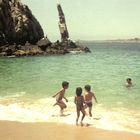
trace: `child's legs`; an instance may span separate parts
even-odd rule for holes
[[[53,106],[57,105],[57,102],[53,105]]]
[[[77,108],[77,113],[76,124],[78,124],[79,116],[80,116],[80,112]]]
[[[92,117],[92,107],[93,106],[89,107],[89,116]]]
[[[81,122],[82,122],[84,118],[86,113],[84,109],[84,107],[81,111],[83,115],[82,114]]]
[[[62,101],[62,100],[56,103],[60,106],[61,110],[62,110],[67,107],[65,103]]]
[[[61,100],[60,104],[61,102],[61,107],[64,108],[66,108],[67,107],[65,103]]]

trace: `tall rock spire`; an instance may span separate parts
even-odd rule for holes
[[[58,1],[57,6],[59,17],[59,26],[61,37],[61,41],[63,42],[68,41],[69,35],[67,28],[65,19],[65,15],[64,14],[61,6],[59,2]]]

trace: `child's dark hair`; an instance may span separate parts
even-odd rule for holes
[[[63,88],[68,86],[69,84],[69,82],[65,81],[64,82],[63,80],[62,85]]]
[[[76,90],[76,94],[77,96],[81,96],[82,92],[82,88],[81,87],[77,87]]]
[[[125,79],[128,81],[129,81],[133,80],[130,78]]]
[[[91,86],[89,85],[85,85],[85,89],[86,91],[90,91],[91,90]]]

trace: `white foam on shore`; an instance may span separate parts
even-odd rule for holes
[[[23,122],[54,122],[58,123],[75,124],[76,114],[75,104],[73,102],[73,98],[69,98],[69,102],[67,104],[68,108],[64,111],[65,116],[60,116],[59,113],[60,108],[57,106],[52,107],[55,102],[55,99],[51,98],[40,99],[35,101],[27,102],[26,102],[15,100],[15,97],[8,98],[8,100],[7,98],[3,99],[4,100],[6,100],[6,105],[5,102],[2,102],[2,98],[0,100],[0,120],[18,121]],[[91,118],[85,117],[84,122],[85,124],[88,123],[90,124],[90,127],[94,127],[103,129],[112,130],[123,131],[127,131],[140,134],[140,128],[139,124],[140,120],[140,112],[132,110],[128,110],[123,108],[115,108],[111,110],[104,109],[102,105],[100,104],[99,104],[93,107],[93,118]]]

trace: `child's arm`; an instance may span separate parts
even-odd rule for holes
[[[76,96],[74,99],[74,103],[76,104]]]
[[[67,103],[68,101],[68,100],[64,95],[63,97],[66,101]]]
[[[66,102],[68,102],[68,99],[64,96],[65,92],[64,88],[63,90],[61,90],[60,96],[65,99]]]
[[[85,98],[86,97],[82,96],[83,103],[85,104],[86,102],[85,103]]]
[[[61,93],[61,91],[58,92],[54,95],[52,96],[53,98],[57,96],[57,95]]]
[[[96,103],[98,103],[96,96],[95,96],[93,92],[93,97]]]

